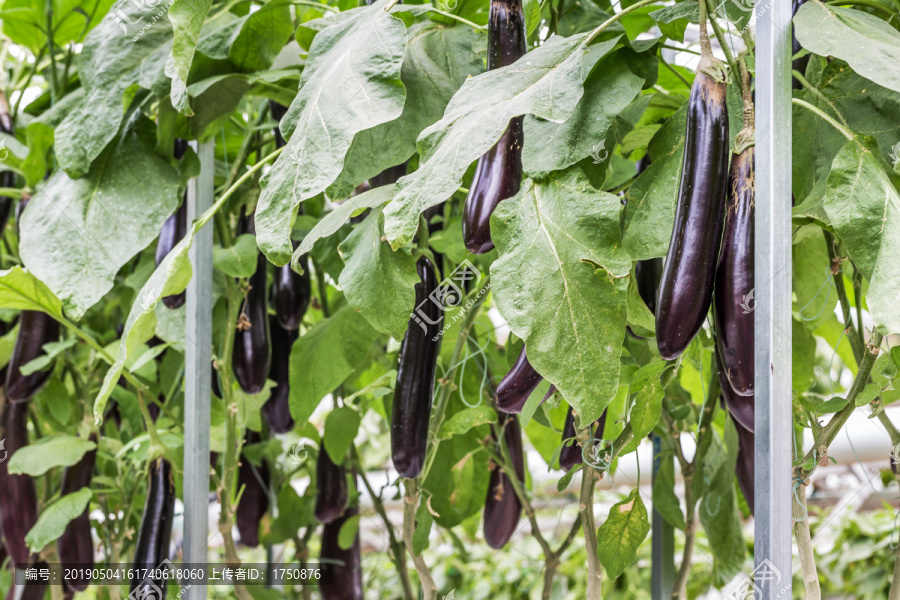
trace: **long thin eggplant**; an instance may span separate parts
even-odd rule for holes
[[[411,317],[401,347],[392,409],[391,432],[392,457],[394,466],[402,477],[411,478],[418,476],[424,464],[427,442],[429,421],[432,405],[437,360],[440,348],[440,338],[434,339],[441,329],[443,322],[443,309],[429,297],[439,286],[433,263],[424,255],[417,261],[417,270],[420,280],[415,286],[415,307],[421,307]]]
[[[358,509],[350,506],[343,515],[328,523],[324,526],[322,535],[320,559],[322,563],[332,565],[332,583],[328,585],[322,585],[319,589],[323,600],[362,600],[364,596],[362,582],[361,547],[358,531],[352,545],[346,550],[341,548],[338,542],[340,529],[348,519],[358,515]]]
[[[754,433],[745,429],[735,418],[735,424],[738,434],[738,451],[736,469],[736,474],[740,488],[748,504],[751,514],[754,512],[754,481],[755,473],[754,468],[755,460],[754,456],[755,450],[755,437]]]
[[[21,367],[44,354],[43,345],[59,340],[60,329],[58,321],[41,311],[22,311],[20,315],[19,328],[12,356],[7,369],[6,386],[6,394],[9,401],[13,403],[24,402],[28,400],[38,392],[49,379],[53,366],[24,376],[20,371]]]
[[[151,584],[160,589],[164,598],[167,579],[163,578],[145,580],[140,576],[142,572],[156,570],[168,557],[176,495],[171,464],[163,458],[157,458],[149,466],[149,485],[136,546],[134,562],[135,576],[131,581],[130,587],[131,593],[139,588],[148,590]]]
[[[739,423],[746,429],[751,432],[755,432],[754,421],[754,412],[755,408],[754,396],[741,396],[735,393],[725,375],[723,366],[717,348],[715,354],[720,386],[725,403],[729,412],[735,419]]]
[[[299,337],[298,329],[288,330],[282,327],[275,316],[270,316],[270,332],[272,344],[272,356],[269,377],[276,385],[270,390],[271,395],[261,410],[270,430],[275,433],[282,434],[292,430],[294,426],[294,421],[290,413],[289,394],[289,380],[290,354],[293,344]]]
[[[8,103],[5,95],[0,91],[0,132],[13,135],[13,121],[11,117]],[[0,234],[1,236],[9,217],[14,202],[12,198],[5,196],[0,196]],[[15,188],[17,185],[17,179],[15,171],[10,168],[0,172],[0,187],[5,188]],[[1,152],[9,152],[5,147]]]
[[[268,466],[264,460],[259,468],[255,466],[242,453],[238,477],[239,490],[243,486],[243,492],[236,510],[236,523],[242,544],[249,547],[255,547],[259,545],[259,524],[269,507],[269,497],[266,490],[270,483]],[[245,440],[245,444],[254,444],[260,442],[261,438],[259,434],[248,430]]]
[[[664,359],[674,359],[684,351],[702,326],[711,305],[717,260],[722,237],[729,152],[729,131],[726,101],[726,86],[703,73],[711,65],[710,60],[704,57],[694,81],[688,103],[686,134],[681,179],[673,228],[657,301],[656,330],[659,352]]]
[[[37,520],[37,500],[35,484],[29,475],[11,475],[8,471],[9,464],[16,451],[28,445],[27,425],[28,403],[6,403],[3,412],[5,450],[6,456],[0,453],[5,460],[0,463],[0,523],[2,529],[4,542],[13,564],[24,568],[31,563],[33,558],[25,541],[25,536],[35,524]]]
[[[486,253],[494,247],[490,232],[490,217],[498,203],[518,193],[522,176],[523,117],[519,116],[511,119],[505,131],[495,145],[479,159],[463,211],[463,237],[467,249],[476,254]],[[491,0],[489,20],[487,69],[492,70],[511,65],[526,53],[526,32],[522,0]]]
[[[582,447],[574,439],[563,447],[560,453],[559,460],[560,467],[566,471],[570,470],[572,467],[583,462]],[[570,406],[567,413],[562,435],[563,440],[575,438],[576,434],[574,422],[574,415],[572,407]],[[602,437],[605,428],[605,424],[607,416],[607,411],[605,408],[600,417],[596,422],[593,432],[593,436]]]
[[[496,409],[506,413],[517,414],[521,412],[530,395],[538,386],[543,378],[530,364],[526,355],[526,350],[524,346],[514,365],[497,386],[494,402]]]
[[[522,507],[507,473],[497,465],[490,473],[488,493],[485,503],[483,533],[490,548],[499,549],[505,546],[515,532],[520,516]],[[525,479],[524,458],[520,425],[516,416],[498,412],[502,424],[505,420],[504,437],[516,475],[522,483]]]
[[[249,280],[250,287],[243,304],[235,338],[232,359],[232,365],[237,381],[244,392],[251,395],[256,394],[263,390],[270,368],[270,353],[266,291],[268,262],[264,254],[259,253],[256,270]],[[242,212],[238,227],[238,233],[254,233],[253,220]]]
[[[324,443],[320,445],[316,468],[316,500],[314,512],[315,516],[320,522],[329,523],[341,516],[347,507],[348,495],[346,472],[343,465],[337,465],[332,461],[325,448]]]
[[[65,577],[65,567],[70,566],[79,570],[93,565],[93,545],[88,507],[85,510],[68,524],[63,534],[57,541],[57,548],[61,566],[63,567]],[[90,486],[95,464],[97,452],[96,448],[85,454],[83,458],[75,465],[67,468],[63,475],[61,496],[73,493]],[[67,589],[74,592],[84,591],[90,583],[89,578],[66,579],[64,583]],[[98,436],[92,434],[90,440],[96,443]]]
[[[155,263],[157,267],[173,248],[184,238],[187,228],[187,194],[185,193],[178,209],[166,220],[161,228],[156,248]],[[163,304],[170,309],[176,309],[183,305],[187,296],[183,291],[178,294],[162,297]],[[174,155],[175,159],[181,159],[187,150],[187,142],[183,139],[177,138],[174,143]]]
[[[717,346],[725,374],[734,392],[742,396],[752,396],[754,392],[754,248],[754,147],[750,146],[733,158],[730,170],[724,238],[718,264],[715,284],[714,313]]]

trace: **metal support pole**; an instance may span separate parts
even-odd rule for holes
[[[186,291],[185,370],[184,513],[184,563],[207,563],[208,542],[210,420],[212,321],[212,223],[203,227],[194,238],[190,253],[192,277]],[[201,170],[199,177],[190,180],[188,187],[187,207],[188,223],[192,222],[212,205],[214,193],[214,142],[205,142],[198,147],[197,142],[191,142],[192,146],[199,155]],[[186,591],[187,600],[207,599],[207,587],[195,584]]]
[[[665,600],[670,599],[673,591],[675,569],[674,564],[674,529],[653,506],[651,539],[652,543],[651,566],[651,594],[652,600]],[[654,485],[661,465],[662,444],[659,436],[653,435],[653,472],[652,477]],[[674,457],[670,454],[665,460],[672,462]]]
[[[768,600],[791,598],[791,531],[792,432],[791,257],[791,0],[757,0],[756,107],[755,301],[755,314],[755,584],[762,591],[756,597]]]

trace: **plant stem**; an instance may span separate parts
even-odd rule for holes
[[[487,33],[487,28],[452,13],[446,12],[429,5],[424,5],[428,10],[429,12],[433,12],[467,25],[481,33]]]
[[[881,11],[889,17],[893,17],[896,13],[890,9],[877,2],[870,0],[830,0],[825,3],[828,5],[844,5],[861,6],[875,9]]]
[[[707,28],[708,18],[706,0],[698,0],[699,16],[699,37],[701,49],[701,62],[704,58],[708,58],[713,56]]]
[[[0,188],[0,196],[14,198],[18,199],[22,197],[24,190],[20,188]]]
[[[595,484],[597,477],[597,471],[589,465],[585,465],[582,469],[582,482],[580,496],[579,508],[586,547],[588,568],[586,600],[601,600],[602,571],[598,555],[597,531],[593,509],[593,499]],[[577,431],[577,439],[583,448],[591,439],[591,430],[589,426]]]
[[[404,523],[403,536],[407,551],[413,559],[414,564],[419,577],[422,593],[424,600],[436,600],[436,587],[429,569],[422,556],[415,556],[413,549],[413,538],[415,527],[415,514],[418,506],[419,498],[418,483],[416,479],[405,479],[406,491],[404,499]]]
[[[800,500],[792,499],[792,512],[794,533],[798,548],[798,552],[801,564],[807,600],[821,600],[821,593],[809,527],[806,493],[807,482],[797,486],[797,495]]]
[[[712,26],[721,48],[726,57],[726,61],[734,74],[735,74],[742,97],[744,94],[743,88],[744,86],[740,76],[740,69],[736,60],[725,38],[724,32],[714,18],[710,16],[709,21]],[[715,0],[700,0],[702,5],[704,1],[711,2]],[[749,89],[747,93],[749,96]]]
[[[894,567],[889,594],[888,600],[900,600],[900,545],[895,550]],[[900,475],[895,474],[895,478],[900,484]]]
[[[792,101],[795,105],[801,106],[816,114],[829,123],[844,135],[847,140],[853,140],[855,139],[852,133],[820,109],[805,101],[798,98],[793,98]]]
[[[661,63],[679,79],[683,82],[688,89],[692,88],[691,87],[691,83],[680,73],[671,65],[660,56],[659,59]]]
[[[819,90],[806,79],[803,74],[796,70],[793,70],[792,73],[794,78],[805,88],[818,98],[827,104],[834,112],[844,127],[849,130],[850,126],[845,119],[842,114],[833,103]]]
[[[865,345],[863,324],[862,317],[862,276],[854,263],[854,268],[852,276],[852,283],[854,294],[854,300],[856,311],[856,323],[855,327],[858,341],[861,348]]]
[[[849,301],[847,296],[842,269],[839,268],[840,260],[837,254],[834,235],[829,232],[823,230],[832,272],[836,292],[842,308],[842,315],[844,330],[850,344],[854,357],[858,365],[862,358],[864,345],[860,342],[860,338],[854,334],[853,325],[851,318]]]
[[[596,37],[610,26],[619,20],[624,16],[644,6],[658,2],[658,0],[641,0],[621,10],[588,34],[583,43],[587,45],[596,39]]]

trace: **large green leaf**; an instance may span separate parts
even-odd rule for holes
[[[529,360],[536,370],[559,389],[563,396],[587,422],[596,420],[617,392],[622,341],[625,334],[627,277],[631,266],[630,258],[622,249],[619,234],[620,198],[593,189],[578,168],[570,168],[539,183],[526,179],[518,196],[500,203],[491,219],[492,236],[500,255],[491,267],[492,291],[498,308],[515,334],[526,340]]]
[[[51,469],[57,467],[67,467],[77,464],[86,453],[96,448],[96,443],[87,439],[74,436],[56,436],[51,438],[46,438],[38,443],[21,448],[10,457],[8,469],[11,474],[25,474],[35,477],[43,475]]]
[[[25,0],[4,0],[2,7],[3,32],[14,42],[26,46],[36,55],[47,46],[47,37],[45,33],[48,23],[48,16],[51,16],[54,43],[58,46],[63,46],[73,41],[80,41],[85,33],[96,24],[101,16],[107,13],[113,0]]]
[[[32,552],[41,552],[45,546],[61,537],[71,521],[82,514],[87,508],[93,493],[89,487],[84,487],[78,491],[67,495],[60,498],[43,510],[37,522],[28,533],[25,540]]]
[[[75,180],[58,170],[48,181],[39,187],[22,216],[20,254],[26,267],[49,286],[62,301],[68,314],[77,319],[112,288],[117,271],[157,237],[161,226],[179,204],[179,179],[177,171],[157,156],[137,131],[143,123],[138,122],[118,143],[108,148],[97,160],[86,177]]]
[[[151,65],[161,66],[168,54],[172,31],[167,19],[159,19],[139,35],[137,25],[126,26],[126,23],[148,22],[151,16],[142,4],[126,0],[119,0],[93,31],[88,35],[78,59],[80,81],[86,92],[84,101],[72,110],[59,126],[55,136],[57,157],[62,168],[74,179],[88,173],[91,164],[116,135],[124,117],[125,92],[132,86],[149,76]]]
[[[242,71],[249,73],[268,69],[273,63],[276,57],[290,38],[293,31],[291,16],[291,2],[284,0],[269,0],[257,10],[248,15],[229,49],[229,60]]]
[[[524,121],[524,145],[522,159],[525,172],[536,178],[541,178],[551,171],[563,169],[593,154],[598,163],[606,160],[613,149],[604,147],[606,132],[619,112],[625,109],[640,91],[645,80],[631,71],[625,55],[632,50],[622,49],[603,57],[597,62],[584,84],[584,93],[573,114],[561,124],[529,116]]]
[[[650,529],[649,519],[639,489],[634,489],[624,500],[612,506],[608,518],[597,531],[599,560],[613,580],[624,572],[625,568],[636,560],[637,550],[648,534]]]
[[[375,329],[398,340],[403,338],[415,303],[415,286],[419,281],[415,259],[406,248],[392,251],[389,244],[383,240],[383,212],[377,208],[342,242],[338,249],[345,264],[339,279],[339,284],[349,304],[364,316]]]
[[[346,305],[329,318],[318,323],[294,343],[290,358],[290,397],[291,413],[296,422],[301,424],[307,421],[321,400],[345,381],[361,363],[367,355],[378,334],[364,317]]]
[[[479,511],[484,504],[487,496],[489,483],[488,459],[480,438],[478,429],[473,429],[467,434],[454,436],[441,442],[435,455],[434,460],[423,487],[430,495],[431,506],[438,515],[435,519],[442,527],[453,527]]]
[[[469,76],[480,74],[484,69],[483,59],[475,52],[475,45],[483,42],[484,36],[466,26],[450,27],[430,22],[415,24],[409,31],[409,41],[401,72],[401,79],[407,91],[406,102],[400,118],[356,134],[344,164],[344,169],[334,186],[345,192],[384,170],[407,160],[416,152],[416,139],[423,130],[441,118],[450,99]]]
[[[586,51],[583,35],[566,38],[555,36],[511,65],[469,79],[451,99],[442,119],[424,131],[417,142],[422,161],[416,171],[399,181],[394,199],[386,209],[385,235],[395,249],[411,241],[417,227],[419,213],[444,201],[457,190],[468,167],[496,143],[513,117],[529,114],[557,123],[565,121],[573,112],[582,96],[582,58]],[[615,44],[613,40],[599,45],[608,51]]]
[[[824,202],[825,211],[835,231],[844,242],[851,258],[869,282],[866,302],[876,324],[886,327],[889,333],[900,332],[900,314],[897,310],[897,304],[900,299],[900,263],[896,260],[900,253],[900,197],[895,182],[891,180],[871,138],[866,138],[865,144],[852,140],[847,142],[835,158],[828,178]]]
[[[344,463],[350,447],[357,434],[360,423],[360,414],[350,406],[342,406],[330,412],[326,420],[323,441],[325,450],[328,454],[332,462],[339,465]]]
[[[828,5],[818,2],[804,3],[793,19],[795,35],[803,48],[821,56],[833,56],[847,61],[856,72],[871,80],[896,92],[900,92],[900,70],[896,69],[900,61],[900,33],[885,21],[875,16],[855,9]]]
[[[293,250],[289,237],[299,203],[324,191],[339,175],[352,140],[357,133],[396,118],[402,113],[406,92],[400,77],[407,36],[404,22],[383,10],[389,0],[379,0],[375,4],[318,34],[313,42],[301,80],[300,91],[281,122],[281,131],[290,138],[287,146],[263,181],[263,187],[256,213],[258,244],[272,262],[281,266],[288,261]]]
[[[172,49],[164,71],[172,80],[170,96],[173,107],[188,116],[193,114],[188,100],[187,87],[187,82],[203,23],[213,0],[175,0],[167,12],[168,18],[172,25],[173,35]]]
[[[15,265],[10,270],[0,271],[0,308],[19,310],[38,310],[55,317],[62,317],[62,303],[45,284],[30,273]]]

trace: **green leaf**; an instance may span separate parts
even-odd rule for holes
[[[541,3],[537,0],[525,0],[523,8],[525,16],[526,34],[529,38],[539,25],[541,20]]]
[[[433,524],[434,518],[428,509],[427,502],[423,499],[420,503],[415,516],[415,528],[413,534],[413,546],[412,550],[414,556],[420,556],[423,550],[428,547],[429,536]]]
[[[442,119],[421,133],[418,142],[420,164],[417,170],[399,181],[394,198],[385,210],[386,222],[385,227],[386,237],[395,249],[412,241],[421,211],[444,201],[457,190],[468,167],[496,143],[513,117],[529,114],[558,123],[565,121],[573,112],[583,93],[581,70],[584,51],[583,36],[565,38],[554,36],[515,63],[468,79],[450,101]]]
[[[136,35],[151,17],[142,3],[120,0],[87,37],[77,62],[80,81],[86,91],[84,101],[73,109],[60,124],[55,135],[55,151],[60,165],[72,178],[79,178],[88,173],[92,163],[115,137],[123,120],[126,91],[138,84],[148,88],[155,82],[155,69],[161,69],[169,52],[168,42],[172,39],[172,31],[168,19],[159,19],[140,34]],[[151,210],[154,202],[141,202],[143,210]],[[140,179],[140,172],[132,174],[123,173],[122,177]],[[126,23],[135,23],[130,30]]]
[[[568,487],[571,481],[575,474],[583,468],[583,464],[576,464],[559,479],[557,483],[557,490],[560,494]]]
[[[625,48],[603,57],[597,62],[584,82],[584,92],[573,114],[561,124],[528,116],[524,122],[524,145],[522,155],[524,171],[538,180],[551,171],[564,169],[589,156],[598,163],[608,159],[613,150],[604,146],[606,133],[615,118],[640,92],[645,80],[631,71],[626,57],[632,50]],[[618,38],[603,43],[606,47],[598,49],[592,47],[591,56],[595,58],[614,46]]]
[[[338,535],[338,543],[339,547],[345,550],[349,549],[356,541],[359,529],[359,523],[361,516],[357,514],[351,516],[345,520],[340,529]]]
[[[40,552],[48,544],[62,536],[70,522],[85,512],[92,497],[92,490],[88,487],[84,487],[78,491],[67,495],[60,498],[45,508],[35,524],[28,533],[25,540],[32,552]]]
[[[344,163],[343,171],[333,186],[335,193],[329,195],[345,195],[359,184],[390,167],[402,164],[416,153],[416,139],[423,130],[440,119],[452,96],[468,78],[484,71],[483,59],[473,48],[484,43],[485,36],[468,27],[450,27],[432,22],[414,24],[408,31],[409,40],[401,71],[401,80],[406,89],[406,102],[401,115],[396,119],[359,133],[353,140]]]
[[[624,500],[612,506],[608,518],[598,530],[598,554],[600,562],[607,571],[609,576],[614,579],[624,572],[625,568],[636,560],[638,548],[649,532],[650,528],[647,512],[642,500],[638,489],[633,489]]]
[[[319,322],[295,342],[290,356],[290,397],[291,413],[297,424],[306,422],[322,399],[343,383],[364,360],[378,335],[365,318],[348,306],[344,306],[329,318]]]
[[[593,189],[578,168],[560,173],[555,173],[542,184],[526,179],[518,196],[500,203],[491,219],[492,236],[500,255],[491,267],[492,291],[497,307],[515,334],[526,341],[529,360],[536,370],[557,387],[561,394],[586,421],[595,421],[617,392],[622,342],[625,332],[627,275],[632,264],[622,248],[619,233],[620,202],[618,197]]]
[[[276,517],[268,522],[268,527],[261,527],[261,542],[266,543],[277,544],[293,538],[299,528],[314,522],[313,508],[316,495],[308,490],[301,498],[291,485],[283,485],[278,493],[277,503],[278,509]]]
[[[77,464],[86,453],[96,448],[96,443],[87,439],[74,436],[60,435],[49,438],[44,438],[40,442],[21,448],[11,456],[8,468],[10,474],[25,474],[35,477],[43,475],[53,468],[60,467],[67,467]]]
[[[802,6],[793,19],[795,35],[803,48],[821,56],[833,56],[847,61],[857,73],[896,92],[900,92],[900,74],[896,67],[900,62],[900,33],[885,21],[871,14],[850,8],[830,6],[820,3],[807,3]]]
[[[680,505],[680,501],[674,490],[675,485],[674,468],[674,463],[671,452],[666,452],[660,458],[660,467],[653,481],[652,488],[652,494],[653,508],[671,525],[683,531],[685,527],[684,516]]]
[[[442,527],[449,528],[457,525],[478,512],[483,506],[488,493],[489,477],[486,455],[477,430],[473,429],[466,434],[453,436],[439,445],[430,471],[423,487],[429,493],[432,507],[439,516],[434,518]]]
[[[45,369],[51,365],[57,356],[61,354],[66,350],[76,345],[79,339],[74,336],[65,340],[57,342],[51,342],[43,345],[44,354],[28,362],[20,367],[20,373],[25,376],[31,375],[31,374]]]
[[[256,215],[258,244],[275,265],[285,265],[293,250],[290,239],[291,230],[300,203],[324,191],[339,175],[352,140],[357,133],[399,117],[407,94],[399,76],[407,39],[404,22],[383,10],[389,0],[378,0],[375,4],[355,13],[353,17],[332,26],[317,35],[310,50],[302,76],[299,92],[281,122],[281,130],[291,140],[264,179]]]
[[[419,283],[415,258],[405,248],[394,252],[383,238],[383,213],[379,208],[371,212],[337,248],[345,264],[339,279],[339,286],[344,292],[348,304],[362,314],[376,330],[399,340],[404,337],[411,314],[415,307],[415,285]]]
[[[290,2],[283,0],[270,0],[247,16],[237,36],[231,44],[228,55],[231,62],[243,72],[252,73],[269,69],[293,33],[293,27]]]
[[[633,407],[630,414],[629,420],[631,424],[634,438],[640,440],[653,430],[661,417],[662,401],[665,394],[665,389],[672,376],[671,372],[666,374],[667,365],[664,361],[656,360],[640,368],[635,374],[630,385],[630,391],[635,394]]]
[[[655,317],[649,309],[641,297],[634,277],[631,277],[628,282],[627,297],[627,306],[628,322],[635,334],[644,337],[655,337]]]
[[[213,253],[213,262],[215,267],[227,275],[234,277],[251,277],[255,272],[257,267],[258,249],[255,234],[244,234],[237,237],[231,247],[227,248],[215,247]]]
[[[29,272],[24,270],[19,266],[15,266],[10,269],[0,272],[0,308],[20,310],[32,310],[41,311],[58,318],[62,318],[62,303],[45,284]]]
[[[342,406],[332,411],[326,419],[324,435],[324,446],[333,463],[340,465],[344,463],[348,451],[358,431],[361,420],[358,412],[349,406]]]
[[[36,56],[48,43],[46,33],[49,20],[52,27],[54,44],[58,47],[62,47],[73,41],[80,41],[85,33],[97,23],[98,19],[108,11],[114,0],[66,0],[49,3],[43,0],[5,0],[3,4],[3,32],[12,40],[29,48]]]
[[[699,23],[699,7],[697,3],[689,2],[678,2],[678,3],[650,13],[649,16],[656,20],[659,28],[663,35],[680,43],[684,41],[684,33],[689,22]]]
[[[193,115],[188,99],[187,82],[196,49],[202,26],[213,0],[175,0],[166,13],[172,25],[173,35],[172,49],[165,68],[165,74],[172,79],[170,95],[172,106],[187,116]]]
[[[176,170],[157,156],[142,138],[150,122],[137,120],[117,144],[110,146],[92,166],[89,175],[75,181],[59,170],[39,187],[21,218],[20,257],[27,268],[50,287],[62,301],[67,313],[77,319],[112,289],[119,270],[157,237],[161,226],[179,205],[179,178]],[[135,201],[137,193],[142,200]],[[127,231],[127,235],[115,234]]]
[[[876,399],[882,390],[881,386],[875,383],[869,383],[857,396],[855,399],[855,406],[860,407],[865,405]]]
[[[465,434],[473,428],[481,425],[493,423],[497,420],[497,414],[493,407],[486,405],[481,405],[471,408],[466,408],[454,414],[443,423],[437,437],[442,440],[449,439],[455,435]]]

